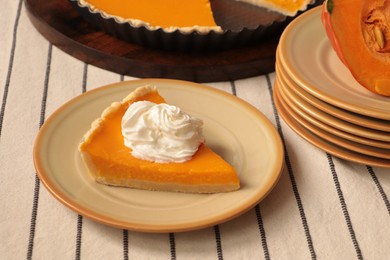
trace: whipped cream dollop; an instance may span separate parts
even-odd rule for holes
[[[122,134],[124,137],[124,145],[132,150],[132,155],[137,158],[162,163],[167,163],[171,162],[180,163],[191,159],[193,155],[198,149],[199,145],[205,140],[202,131],[203,121],[184,112],[178,107],[166,104],[157,104],[147,101],[138,101],[130,105],[122,119]]]

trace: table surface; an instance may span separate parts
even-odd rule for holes
[[[1,205],[0,224],[1,236],[0,255],[5,259],[212,259],[388,259],[390,252],[390,204],[388,198],[390,191],[390,170],[362,165],[339,159],[309,144],[292,131],[280,117],[274,105],[272,92],[275,73],[235,81],[206,83],[207,85],[226,91],[247,101],[261,111],[274,125],[281,137],[285,148],[285,166],[278,184],[264,200],[244,214],[228,222],[201,230],[179,233],[150,234],[118,229],[100,224],[78,215],[57,201],[40,182],[35,170],[32,155],[35,137],[47,117],[61,105],[81,93],[110,83],[133,79],[86,64],[70,56],[53,46],[38,33],[27,17],[23,1],[5,0],[0,9],[0,80],[1,93],[0,128],[0,197]]]

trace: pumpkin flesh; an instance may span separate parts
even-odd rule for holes
[[[322,19],[328,35],[333,47],[340,58],[350,71],[356,80],[363,86],[373,92],[381,95],[390,96],[390,0],[342,0],[326,0],[323,5]]]

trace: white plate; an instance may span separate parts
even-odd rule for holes
[[[290,23],[284,31],[280,39],[278,50],[281,63],[288,74],[298,85],[314,96],[332,105],[360,114],[383,119],[390,120],[390,97],[387,97],[374,94],[363,87],[354,79],[349,71],[338,58],[329,41],[326,34],[320,18],[321,11],[321,7],[317,7],[304,13]]]
[[[315,146],[337,157],[350,161],[358,163],[365,164],[373,166],[386,168],[390,168],[390,160],[371,156],[356,152],[352,150],[343,147],[337,144],[337,142],[330,142],[324,139],[312,132],[302,125],[288,112],[286,108],[287,106],[283,104],[283,99],[279,96],[278,87],[278,83],[279,82],[275,81],[274,90],[274,96],[275,104],[279,113],[288,126],[295,132],[304,139]]]
[[[49,117],[37,136],[34,151],[34,162],[40,178],[44,185],[59,201],[80,214],[102,223],[120,228],[148,232],[177,232],[203,228],[224,222],[245,212],[254,206],[268,194],[277,182],[283,167],[283,148],[281,140],[275,128],[263,114],[247,103],[227,93],[199,84],[176,80],[156,79],[146,79],[119,83],[93,90],[75,98],[61,107]],[[146,84],[155,85],[168,103],[181,107],[184,111],[202,118],[205,124],[204,129],[207,145],[233,165],[239,174],[242,185],[239,191],[208,195],[148,191],[107,186],[94,182],[88,174],[80,158],[77,147],[83,135],[89,128],[91,123],[111,102],[120,100],[135,88]]]

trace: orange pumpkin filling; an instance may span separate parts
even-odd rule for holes
[[[92,128],[86,135],[83,142],[80,144],[79,149],[86,164],[92,176],[99,182],[104,184],[152,190],[158,190],[188,192],[205,193],[209,193],[230,191],[238,189],[240,185],[238,177],[232,166],[231,166],[204,144],[200,145],[198,150],[194,155],[192,159],[183,163],[157,163],[136,158],[131,155],[131,150],[124,145],[124,140],[121,130],[121,120],[129,105],[134,102],[142,100],[147,100],[156,103],[161,103],[165,101],[156,91],[149,88],[142,88],[135,91],[136,95],[131,94],[119,104],[118,102],[103,112],[102,117],[93,124]]]
[[[96,8],[105,12],[111,15],[117,16],[126,19],[137,19],[148,23],[153,26],[168,28],[169,27],[182,27],[203,26],[216,26],[213,16],[209,0],[187,0],[183,1],[171,0],[144,0],[140,1],[130,0],[122,1],[124,0],[85,0],[90,4]]]

